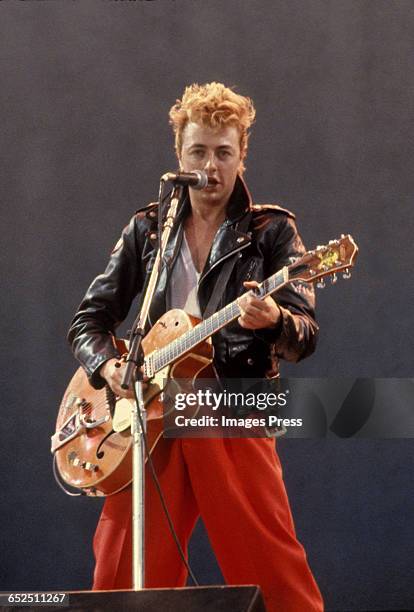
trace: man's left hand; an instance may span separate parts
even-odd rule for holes
[[[244,328],[249,329],[258,329],[272,327],[276,327],[280,321],[281,313],[279,306],[271,296],[267,296],[265,299],[261,300],[252,294],[248,294],[237,301],[242,314],[238,319],[239,324]],[[243,284],[248,290],[258,286],[257,281],[247,281]]]

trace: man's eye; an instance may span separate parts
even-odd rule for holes
[[[201,150],[193,150],[192,154],[197,157],[202,157],[204,155],[204,151],[200,149]]]
[[[221,159],[225,159],[227,157],[231,155],[230,151],[226,150],[224,150],[219,152],[219,156]]]

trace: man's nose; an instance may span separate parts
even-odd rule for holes
[[[208,172],[210,169],[210,171],[216,169],[216,159],[214,153],[211,153],[208,157],[206,161],[204,169]]]

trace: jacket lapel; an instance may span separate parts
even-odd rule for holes
[[[227,210],[227,217],[215,236],[207,262],[200,279],[200,285],[213,269],[217,268],[229,257],[237,253],[246,247],[251,243],[251,237],[246,231],[249,225],[251,202],[251,196],[242,178],[238,175],[233,192],[230,198]]]

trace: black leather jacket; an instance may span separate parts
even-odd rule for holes
[[[107,359],[119,356],[113,338],[116,328],[126,317],[135,296],[142,290],[146,273],[152,265],[156,240],[157,204],[151,204],[136,213],[124,231],[113,252],[105,271],[92,282],[71,324],[68,337],[75,355],[85,369],[93,386],[99,388],[105,384],[98,370]],[[227,218],[218,231],[199,282],[198,295],[201,311],[205,309],[226,258],[234,256],[236,260],[218,308],[232,301],[245,292],[242,281],[251,280],[261,281],[303,253],[304,247],[296,229],[293,213],[274,205],[253,205],[248,191],[242,179],[238,178],[228,206]],[[218,374],[223,377],[258,378],[278,375],[278,358],[297,361],[311,354],[315,348],[318,327],[314,319],[314,294],[312,286],[297,286],[287,285],[274,295],[283,313],[278,327],[253,331],[244,329],[235,321],[215,334],[212,339],[214,347],[214,361]],[[165,297],[168,278],[181,245],[183,231],[181,226],[172,232],[150,313],[151,325],[169,308]],[[178,214],[182,219],[189,211],[189,199],[185,195]],[[237,227],[243,219],[248,231],[240,232]]]

